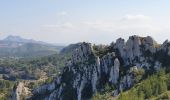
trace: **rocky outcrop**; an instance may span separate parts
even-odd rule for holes
[[[45,93],[53,91],[55,88],[55,83],[53,81],[53,83],[41,86],[42,87],[39,87],[33,91],[33,94],[45,94]]]
[[[126,43],[124,39],[119,38],[115,43],[113,42],[110,46],[94,47],[92,44],[83,42],[83,43],[76,44],[77,48],[73,52],[71,60],[67,62],[65,67],[63,71],[53,83],[46,85],[41,86],[33,91],[33,98],[35,99],[42,96],[48,100],[82,100],[91,98],[95,92],[103,90],[106,84],[108,84],[115,87],[115,91],[113,95],[118,95],[120,92],[133,86],[135,82],[135,76],[133,72],[130,67],[135,66],[133,69],[137,71],[141,69],[149,70],[153,68],[156,70],[159,70],[161,65],[169,66],[170,64],[166,60],[162,60],[166,54],[168,58],[170,54],[170,43],[166,41],[163,45],[157,44],[151,37],[147,37],[131,36]]]
[[[31,92],[27,90],[29,89],[23,85],[25,84],[23,82],[19,82],[17,86],[15,87],[14,87],[12,95],[12,98],[10,99],[15,100],[22,100]]]
[[[78,48],[74,50],[72,57],[72,58],[66,65],[61,75],[57,80],[56,78],[55,86],[50,86],[50,84],[41,86],[33,91],[34,97],[32,98],[35,98],[43,94],[44,94],[51,93],[43,98],[47,98],[51,100],[60,99],[66,100],[67,99],[76,99],[78,100],[87,99],[91,98],[93,93],[95,93],[98,89],[102,89],[98,86],[103,84],[103,87],[106,82],[109,82],[113,84],[117,84],[118,83],[120,62],[118,58],[116,58],[116,56],[115,52],[108,53],[104,56],[100,58],[99,56],[95,55],[92,45],[89,43],[81,43]],[[53,88],[49,90],[49,87]],[[73,93],[68,93],[71,91]],[[105,75],[105,77],[102,76]]]
[[[144,62],[144,58],[145,60],[146,58],[145,56],[149,57],[150,55],[155,53],[157,48],[156,49],[156,45],[158,45],[150,36],[146,37],[133,36],[129,37],[129,38],[125,44],[124,39],[118,39],[114,45],[111,46],[115,49],[116,49],[124,61],[124,62],[127,66],[130,65],[131,65],[138,62]]]
[[[118,59],[116,58],[114,61],[114,66],[111,68],[109,81],[114,84],[116,84],[118,81],[119,75],[119,71],[120,63]]]

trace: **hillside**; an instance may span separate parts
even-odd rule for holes
[[[165,72],[165,70],[161,69],[160,71],[150,76],[146,79],[139,83],[133,86],[130,90],[123,92],[119,95],[118,100],[145,100],[143,99],[156,100],[165,99],[169,100],[170,98],[169,90],[170,74],[169,72]]]
[[[18,58],[27,57],[39,57],[55,54],[59,52],[64,46],[57,46],[43,42],[39,41],[37,41],[30,39],[24,39],[18,36],[8,36],[8,37],[2,40],[0,40],[0,55],[1,59],[3,57],[20,57]]]
[[[49,100],[83,100],[90,99],[94,97],[96,93],[101,95],[107,93],[105,92],[112,91],[109,94],[111,99],[116,98],[119,94],[132,88],[132,87],[146,79],[150,80],[149,76],[155,75],[155,79],[160,79],[155,74],[160,71],[160,69],[164,68],[167,75],[169,72],[169,68],[170,64],[169,61],[170,55],[170,51],[169,46],[170,42],[166,41],[162,44],[157,44],[157,42],[149,36],[148,37],[130,36],[126,43],[121,37],[114,42],[109,45],[91,45],[93,44],[83,42],[78,45],[78,48],[73,51],[71,59],[66,63],[64,68],[62,72],[58,77],[54,79],[54,81],[48,84],[42,85],[37,88],[33,90],[33,96],[30,98],[36,100],[45,98]],[[166,91],[166,88],[169,84],[165,84],[164,80],[160,84],[164,84],[161,86],[166,86],[163,90],[163,92],[159,92],[162,90],[158,90],[158,95]],[[143,98],[148,99],[155,95],[150,93],[150,96],[146,96]],[[150,82],[155,82],[154,80]],[[159,84],[155,86],[160,86]],[[148,95],[147,93],[143,95]],[[145,80],[144,83],[145,85]],[[136,100],[138,99],[133,99]]]
[[[52,100],[84,100],[88,99],[97,100],[110,100],[114,99],[119,100],[140,100],[149,99],[153,100],[162,99],[169,99],[170,83],[169,77],[170,77],[169,69],[170,51],[169,47],[170,42],[166,41],[162,44],[159,44],[151,37],[130,36],[126,43],[124,39],[120,38],[113,42],[109,45],[92,45],[91,43],[81,42],[83,43],[72,44],[60,51],[60,53],[43,57],[31,59],[0,59],[0,74],[2,75],[1,80],[3,89],[1,98],[10,98],[11,95],[13,99],[14,98],[27,98],[31,100],[45,100],[43,99]],[[9,84],[9,86],[3,85],[4,84]],[[23,93],[27,92],[27,95],[23,94]],[[23,91],[18,93],[17,91]]]
[[[11,98],[12,95],[12,100],[14,100],[17,98],[21,98],[25,100],[26,97],[31,94],[31,90],[38,86],[42,84],[46,84],[52,81],[53,79],[54,78],[59,75],[64,66],[64,63],[68,61],[70,59],[70,55],[68,54],[55,54],[50,56],[31,58],[15,59],[11,58],[5,59],[0,59],[0,88],[1,86],[0,93],[0,100],[7,100]],[[21,84],[22,82],[22,86],[20,86]]]

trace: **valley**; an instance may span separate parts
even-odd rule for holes
[[[170,19],[170,0],[9,0],[1,0],[0,3],[0,100],[170,100]]]
[[[1,58],[0,63],[1,84],[4,89],[2,91],[4,92],[1,98],[8,99],[12,97],[15,100],[20,100],[24,99],[33,100],[44,100],[45,98],[49,100],[84,100],[88,99],[97,100],[110,100],[114,99],[119,100],[128,100],[135,99],[133,100],[154,99],[152,100],[161,99],[169,99],[169,81],[169,64],[169,43],[170,42],[166,41],[162,44],[158,44],[151,36],[146,37],[142,37],[134,35],[129,37],[129,38],[125,43],[124,39],[120,38],[113,42],[109,45],[97,45],[89,43],[83,42],[75,44],[71,44],[63,49],[58,53],[52,55],[48,55],[43,57],[21,58],[16,59],[12,58],[9,59]]]

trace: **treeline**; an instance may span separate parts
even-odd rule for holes
[[[170,89],[169,85],[170,81],[170,73],[167,73],[167,75],[163,69],[161,69],[160,72],[157,73],[148,77],[145,81],[144,79],[141,83],[139,83],[129,90],[125,92],[122,92],[119,97],[118,100],[137,100],[152,99],[152,98],[159,99],[170,99],[170,96],[165,92]]]
[[[149,76],[145,79],[135,85],[130,89],[126,91],[122,91],[117,97],[113,97],[114,89],[115,88],[111,88],[108,84],[104,89],[105,91],[101,93],[99,92],[98,92],[93,96],[92,100],[113,100],[111,99],[120,100],[151,100],[149,99],[156,100],[170,100],[170,73],[165,71],[165,69],[161,69],[160,71],[153,74]]]
[[[61,54],[57,54],[53,55],[39,58],[25,59],[0,59],[0,74],[5,74],[6,77],[11,77],[15,76],[16,78],[23,79],[37,79],[42,76],[41,75],[40,73],[43,72],[43,73],[45,72],[47,76],[55,76],[59,74],[62,69],[65,65],[66,61],[67,63],[69,59],[70,61],[70,55],[68,54],[63,55],[65,54],[59,55]]]

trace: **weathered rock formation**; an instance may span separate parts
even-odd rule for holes
[[[41,86],[33,91],[33,99],[37,99],[41,97],[47,100],[79,100],[90,99],[96,91],[103,91],[106,84],[108,84],[115,87],[115,93],[112,95],[117,95],[121,91],[129,88],[133,86],[135,82],[134,75],[133,71],[129,69],[134,66],[133,70],[138,70],[143,69],[148,70],[152,69],[153,70],[159,70],[161,65],[168,66],[170,65],[168,61],[170,58],[170,42],[166,41],[164,44],[160,45],[155,42],[151,37],[147,37],[131,36],[126,43],[124,39],[119,39],[114,43],[109,46],[93,46],[92,44],[83,42],[78,44],[78,47],[74,51],[72,55],[72,59],[66,63],[66,65],[63,71],[53,83]],[[168,60],[164,59],[165,55]]]
[[[15,100],[22,100],[31,92],[27,90],[29,89],[23,85],[25,84],[23,82],[19,82],[17,86],[15,87],[14,87],[12,95],[12,98],[10,99]]]

